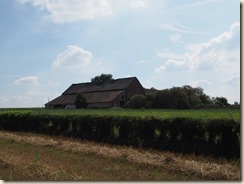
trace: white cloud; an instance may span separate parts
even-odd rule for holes
[[[126,10],[133,10],[133,11],[145,9],[150,7],[152,0],[115,0],[117,1],[109,0],[15,0],[18,2],[23,4],[28,3],[32,5],[48,12],[47,18],[56,23],[66,23],[87,20],[93,20],[100,17],[105,16],[112,16],[119,13],[129,12]]]
[[[162,66],[159,67],[155,69],[156,70],[154,71],[159,73],[165,71],[165,69],[166,67],[162,65]]]
[[[21,85],[38,85],[39,84],[38,77],[39,76],[30,76],[26,77],[23,77],[18,79],[14,81],[14,84]]]
[[[188,68],[188,66],[185,61],[177,61],[173,60],[169,59],[171,60],[167,60],[165,65],[167,68],[167,69],[176,71],[175,70],[175,69],[179,71],[180,70],[187,70]]]
[[[189,69],[189,65],[187,61],[188,55],[189,54],[183,55],[185,54],[179,54],[171,51],[167,49],[163,49],[163,51],[156,50],[156,56],[161,58],[166,59],[165,63],[154,70],[157,72],[168,71],[182,71],[187,70]]]
[[[154,71],[159,72],[161,72],[166,70],[167,71],[178,71],[176,72],[188,70],[188,66],[189,67],[187,63],[184,61],[178,61],[170,59],[168,60],[167,60],[163,66],[161,66]]]
[[[205,86],[212,86],[213,85],[212,82],[211,82],[207,80],[198,80],[194,81],[191,81],[189,84],[194,87],[204,87],[205,89]]]
[[[55,73],[51,75],[54,77],[50,79],[56,83],[56,84],[48,82],[50,86],[57,86],[58,83],[61,84],[63,80],[73,82],[76,80],[80,80],[81,76],[85,77],[89,74],[92,78],[93,75],[97,75],[101,73],[111,73],[111,70],[113,70],[113,63],[111,63],[110,59],[105,57],[93,57],[93,53],[89,51],[77,46],[73,45],[69,45],[64,51],[57,55],[56,59],[52,62],[51,67],[51,68],[54,72]]]
[[[148,5],[149,1],[147,0],[130,0],[129,2],[129,6],[132,8],[144,8]]]
[[[179,34],[174,34],[169,37],[170,41],[174,44],[178,44],[183,43],[181,40],[181,35]]]
[[[151,62],[147,60],[140,60],[136,62],[136,64],[140,65],[143,64],[147,64]]]
[[[0,108],[4,108],[19,107],[33,107],[32,105],[32,101],[31,97],[27,96],[23,96],[17,95],[19,96],[7,97],[0,97]]]
[[[175,19],[173,22],[174,23],[164,23],[160,25],[160,28],[167,31],[171,31],[181,33],[195,34],[199,34],[199,32],[197,32],[190,28],[184,25],[179,21]]]
[[[193,1],[187,4],[181,6],[183,7],[180,8],[194,7],[199,6],[208,5],[212,3],[214,3],[219,1],[221,0],[203,0],[205,1],[199,0],[195,0],[197,1]]]
[[[150,80],[145,80],[141,81],[141,82],[144,88],[149,88],[149,89],[153,87],[154,83]]]
[[[49,91],[53,89],[48,88],[44,89],[44,90],[40,88],[39,89],[27,91],[23,94],[20,94],[12,96],[0,96],[0,108],[11,108],[16,107],[14,108],[25,107],[43,107],[45,103],[47,103],[49,100],[54,98],[58,96],[60,94],[53,94]]]
[[[230,86],[236,85],[240,85],[240,72],[237,72],[233,73],[230,75],[228,77],[225,81],[224,83],[228,85],[232,85]]]
[[[183,69],[195,71],[218,70],[218,71],[224,69],[228,70],[228,72],[235,72],[239,70],[240,64],[240,22],[236,22],[230,26],[232,27],[229,32],[225,32],[214,38],[209,40],[208,42],[203,43],[186,45],[186,52],[182,54],[179,54],[166,49],[162,51],[156,51],[156,55],[164,59],[167,59],[164,65],[162,65],[155,71],[162,71],[163,67],[165,70],[170,69]],[[173,68],[169,66],[175,66]]]
[[[83,49],[74,45],[69,45],[65,51],[58,55],[56,59],[52,64],[52,68],[57,69],[64,69],[62,68],[71,69],[84,69],[91,65],[92,59],[93,56],[91,52]]]
[[[22,3],[29,3],[41,9],[45,9],[49,12],[49,16],[48,16],[52,21],[56,23],[73,22],[83,20],[91,20],[101,16],[104,16],[112,14],[112,10],[110,4],[108,0],[16,0],[17,2]]]
[[[194,50],[192,54],[191,55],[192,59],[191,64],[193,69],[199,69],[197,70],[205,69],[209,69],[211,68],[217,70],[228,67],[231,67],[228,69],[234,68],[235,71],[239,69],[240,57],[240,24],[239,22],[235,22],[235,23],[231,25],[231,28],[229,32],[225,32],[207,42],[201,44],[200,43],[198,48]]]
[[[48,80],[48,85],[53,86],[59,86],[60,84],[60,83],[49,81]]]
[[[161,51],[157,50],[155,51],[156,55],[157,56],[161,58],[165,58],[168,59],[168,58],[176,60],[180,60],[184,58],[184,55],[173,52],[168,49],[164,49]]]

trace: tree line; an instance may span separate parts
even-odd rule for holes
[[[210,108],[214,108],[233,107],[240,108],[239,102],[235,102],[233,105],[229,104],[227,98],[223,97],[212,97],[212,98],[204,93],[204,91],[201,87],[197,87],[195,88],[188,85],[185,85],[181,87],[173,87],[168,89],[158,90],[151,88],[150,92],[146,93],[146,95],[135,95],[129,100],[125,106],[127,108],[143,108],[170,109],[195,109]]]

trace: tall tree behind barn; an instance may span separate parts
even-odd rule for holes
[[[91,82],[102,82],[114,80],[112,75],[110,74],[101,74],[100,76],[96,76],[93,78],[91,78]]]

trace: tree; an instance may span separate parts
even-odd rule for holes
[[[156,91],[154,96],[149,100],[151,100],[149,108],[150,107],[155,108],[176,109],[187,109],[205,107],[203,106],[211,104],[211,100],[209,96],[206,95],[201,87],[194,88],[188,85],[186,85],[182,87],[173,87],[169,89],[160,90]]]
[[[169,95],[170,94],[169,98],[174,102],[171,103],[169,108],[174,109],[190,109],[191,107],[191,106],[189,102],[189,97],[186,91],[184,91],[184,89],[180,87],[175,87],[171,88]]]
[[[144,108],[146,104],[147,98],[143,95],[136,95],[132,96],[129,102],[129,105],[127,105],[131,108],[137,109],[140,108]]]
[[[232,106],[232,107],[240,109],[240,103],[239,103],[235,101],[233,105]]]
[[[201,94],[199,97],[202,103],[206,105],[208,104],[212,104],[211,98],[207,95],[205,94]]]
[[[91,78],[91,82],[101,82],[114,80],[112,74],[101,74],[100,76],[96,76],[93,78]]]
[[[77,109],[78,108],[86,108],[87,107],[87,103],[86,99],[82,93],[79,93],[76,97],[75,104]]]
[[[153,107],[156,108],[168,108],[168,104],[171,103],[169,98],[168,99],[168,94],[170,90],[168,89],[163,89],[165,90],[160,90],[156,93],[154,98],[152,99],[154,100],[153,103]]]
[[[146,102],[145,107],[146,108],[148,109],[155,108],[155,100],[157,93],[158,92],[151,92],[153,93],[146,94],[146,100],[147,98]]]
[[[228,106],[229,105],[228,100],[224,97],[215,97],[217,98],[213,98],[214,101],[214,105],[215,104],[222,106]]]

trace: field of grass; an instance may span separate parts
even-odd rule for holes
[[[40,114],[44,114],[65,115],[94,115],[94,114],[98,115],[121,116],[138,116],[143,118],[145,117],[152,116],[158,118],[166,118],[185,117],[199,119],[231,119],[240,120],[241,115],[240,114],[240,109],[212,109],[190,110],[178,110],[156,109],[123,109],[119,108],[109,109],[85,109],[59,110],[55,110],[36,108],[32,108],[34,109],[0,109],[0,115],[1,113],[12,112],[28,112]]]
[[[0,131],[0,180],[13,181],[46,180],[51,181],[56,180],[67,180],[112,181],[149,181],[160,181],[205,180],[240,180],[240,159],[235,160],[189,155],[175,154],[168,152],[164,152],[135,149],[122,146],[114,146],[86,141],[77,140],[60,137],[33,134],[27,133],[17,133]]]

